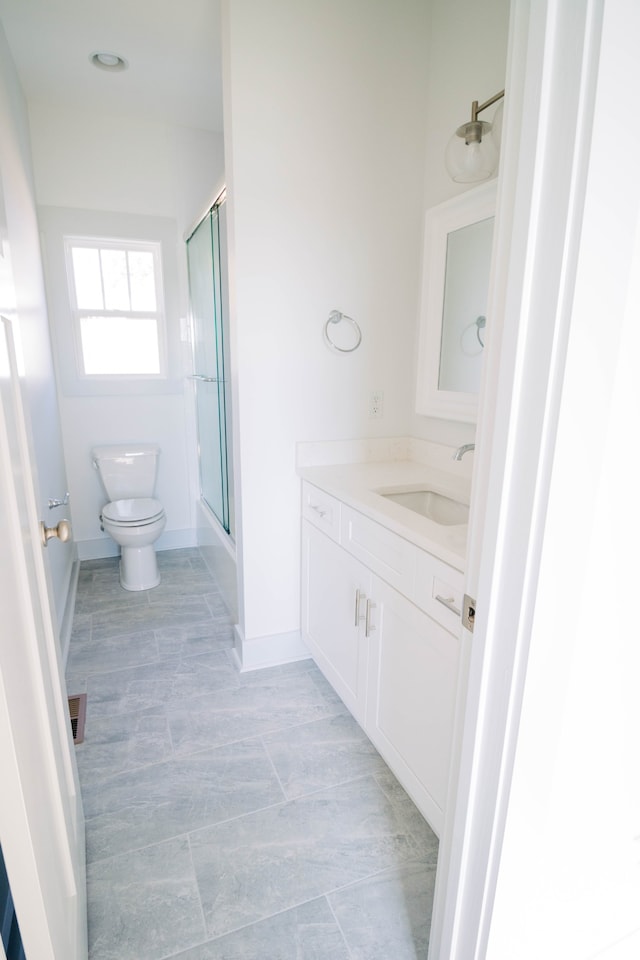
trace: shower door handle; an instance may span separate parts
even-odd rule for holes
[[[195,375],[190,375],[189,379],[204,382],[215,383],[224,382],[218,378],[208,377],[203,375],[193,374]]]

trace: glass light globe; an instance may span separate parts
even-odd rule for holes
[[[491,124],[482,121],[482,139],[466,142],[464,136],[465,127],[460,127],[450,139],[445,152],[445,164],[450,176],[455,182],[468,183],[483,181],[490,178],[497,169],[498,161],[498,153],[491,132]]]

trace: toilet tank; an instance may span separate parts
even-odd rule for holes
[[[139,444],[121,444],[98,446],[92,448],[92,457],[94,466],[98,471],[105,491],[109,501],[134,498],[153,497],[157,470],[157,463],[160,450],[158,444],[141,443]]]

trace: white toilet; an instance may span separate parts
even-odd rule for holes
[[[121,548],[120,567],[120,582],[123,588],[130,591],[146,590],[157,586],[160,580],[154,544],[165,527],[166,517],[162,503],[153,497],[160,449],[156,444],[141,444],[98,445],[92,449],[93,464],[98,471],[109,502],[103,508],[100,518],[102,527]]]

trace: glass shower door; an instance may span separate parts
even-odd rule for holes
[[[229,492],[229,472],[230,410],[225,368],[226,285],[223,280],[221,251],[225,241],[224,200],[214,206],[187,241],[187,251],[194,351],[194,372],[201,496],[226,531],[233,534]]]

